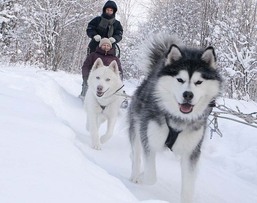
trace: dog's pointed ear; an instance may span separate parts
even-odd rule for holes
[[[103,61],[102,62],[101,58],[97,58],[97,59],[94,63],[92,69],[93,70],[98,68],[104,66]]]
[[[172,46],[171,44],[171,46],[168,53],[167,53],[165,65],[169,65],[176,61],[178,61],[182,56],[181,50],[180,50],[178,46],[173,44]]]
[[[117,62],[114,60],[110,63],[109,68],[111,68],[115,73],[116,74],[118,75],[119,74],[119,70]]]
[[[215,69],[216,69],[216,56],[214,50],[214,48],[210,46],[206,48],[202,55],[201,60],[203,60],[205,62],[211,67]]]

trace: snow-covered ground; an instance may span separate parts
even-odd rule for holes
[[[86,117],[81,100],[77,97],[80,93],[82,80],[80,75],[69,74],[64,72],[52,72],[34,68],[16,66],[11,67],[1,64],[0,69],[0,203],[7,203],[83,203],[87,202],[102,203],[129,203],[138,202],[153,203],[170,202],[175,203],[180,201],[180,171],[179,158],[175,156],[168,150],[157,155],[157,182],[154,186],[136,185],[129,181],[131,165],[129,156],[130,152],[125,114],[125,110],[121,111],[119,120],[116,126],[114,135],[111,140],[104,145],[101,151],[93,150],[90,146],[90,138],[88,133],[85,129],[85,123]],[[211,139],[208,131],[203,147],[196,187],[195,202],[200,203],[257,203],[257,129],[231,121],[219,119],[219,127],[223,134],[223,138],[216,135]],[[237,106],[244,112],[257,112],[257,103],[231,100],[225,100],[227,106]],[[130,94],[134,91],[136,83],[125,81],[125,91]],[[104,132],[106,126],[102,126],[100,131]],[[223,99],[218,101],[224,103]]]

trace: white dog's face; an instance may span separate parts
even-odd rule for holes
[[[94,87],[92,88],[90,88],[95,92],[97,97],[108,96],[111,91],[110,88],[114,86],[115,84],[115,80],[117,77],[113,71],[108,67],[99,67],[99,68],[92,72],[92,77],[90,81],[90,86]]]
[[[183,70],[173,77],[171,76],[165,76],[161,77],[157,85],[157,89],[156,93],[158,98],[159,96],[161,102],[170,112],[172,114],[182,118],[193,119],[198,117],[202,114],[209,104],[213,98],[215,98],[219,93],[219,88],[220,86],[218,81],[214,80],[207,80],[202,77],[200,72],[194,72],[190,79],[190,77],[187,71]]]
[[[96,96],[97,97],[107,97],[114,93],[120,86],[121,88],[121,80],[119,76],[119,72],[118,67],[116,61],[114,61],[108,66],[104,66],[101,59],[99,59],[101,58],[97,59],[93,66],[88,79],[88,84],[90,91],[94,91],[93,92]]]

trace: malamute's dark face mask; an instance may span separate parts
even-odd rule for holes
[[[162,93],[167,94],[167,96],[161,96],[166,100],[165,103],[170,106],[173,115],[175,110],[177,115],[187,115],[187,113],[190,118],[194,113],[196,117],[198,114],[202,114],[204,110],[208,107],[208,105],[214,97],[216,97],[219,92],[221,80],[216,71],[216,58],[212,47],[207,48],[203,51],[199,50],[188,49],[180,50],[176,45],[172,45],[169,53],[168,53],[164,63],[164,68],[159,72],[160,88]]]

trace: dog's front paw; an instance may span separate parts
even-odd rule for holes
[[[130,181],[136,184],[142,184],[143,183],[142,179],[141,179],[137,177],[130,177]]]
[[[141,175],[131,175],[130,180],[132,182],[138,184],[143,184],[143,173],[139,174]]]
[[[92,145],[92,148],[96,150],[101,150],[101,146],[99,145]]]
[[[101,144],[98,142],[93,142],[92,144],[92,148],[96,150],[101,150]]]

